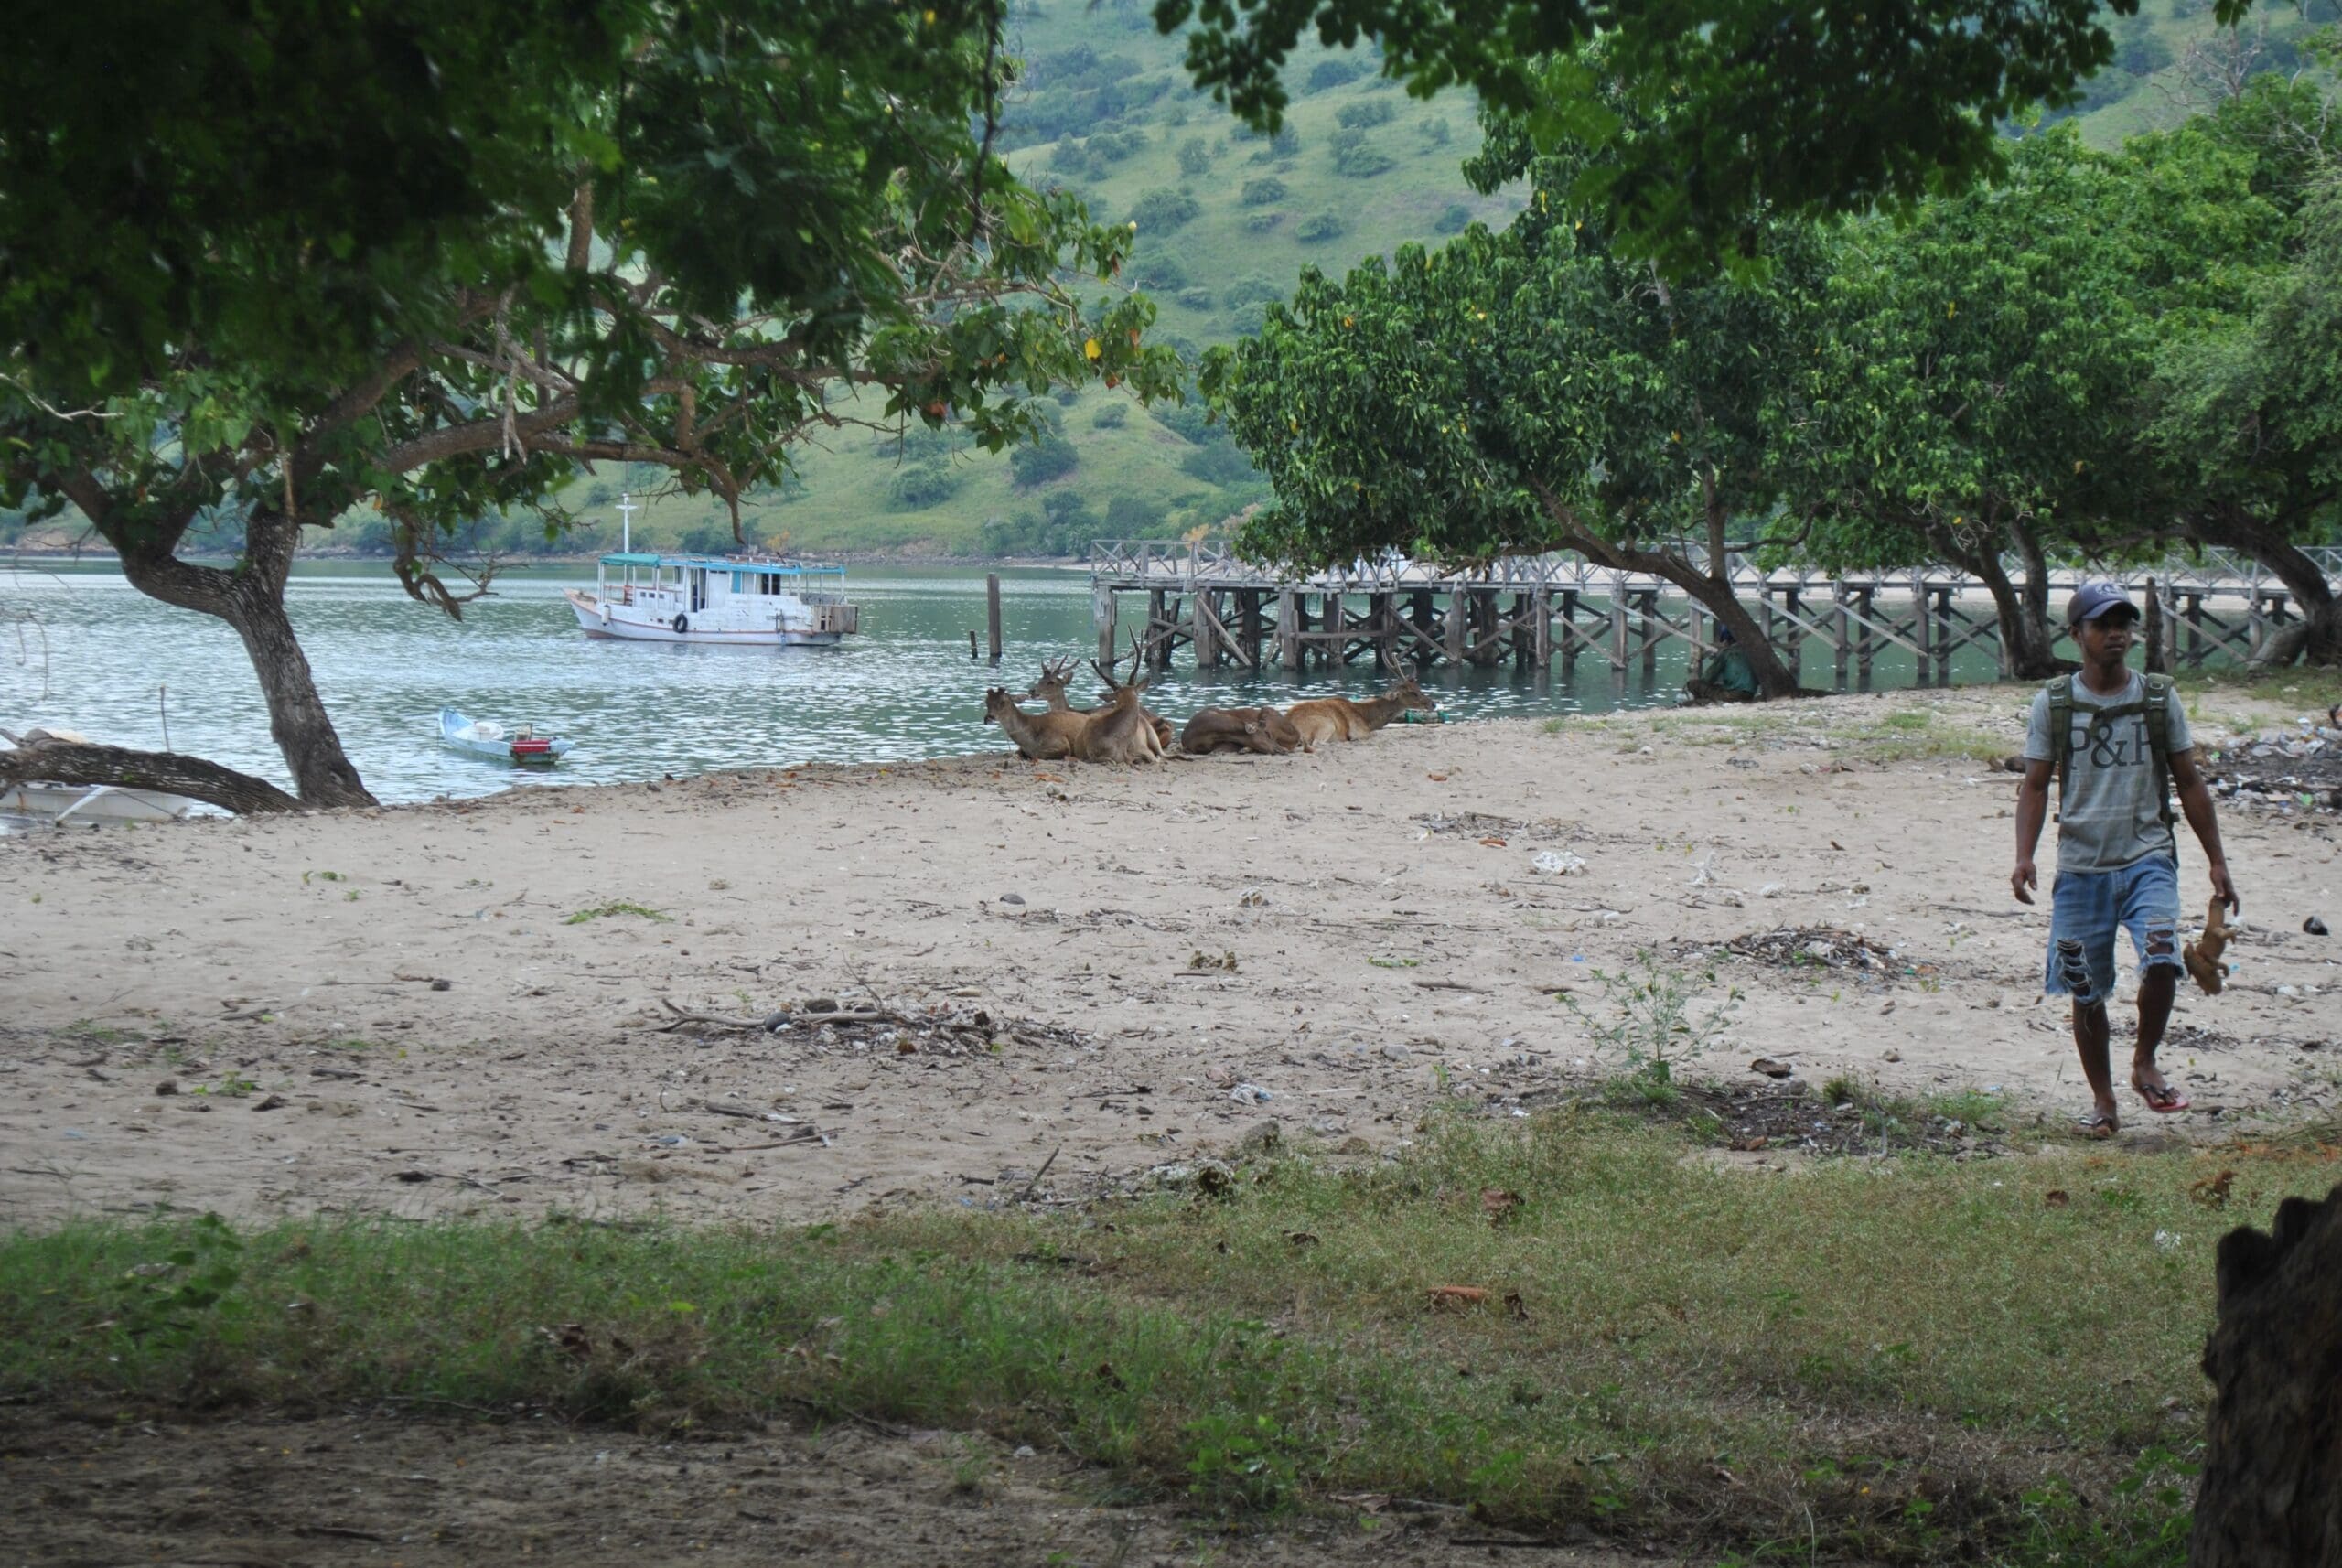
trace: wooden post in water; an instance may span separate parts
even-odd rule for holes
[[[1338,668],[1346,661],[1344,656],[1346,652],[1344,596],[1338,589],[1328,589],[1324,596],[1323,611],[1323,628],[1331,635],[1324,645],[1323,662],[1327,669]]]
[[[996,574],[987,574],[986,582],[987,613],[987,642],[990,665],[998,666],[1003,655],[1003,641],[1000,578]]]
[[[1841,580],[1832,583],[1832,626],[1834,634],[1833,671],[1835,685],[1842,687],[1845,684],[1849,670],[1851,621],[1847,607],[1848,590],[1844,582]]]
[[[1117,596],[1112,587],[1102,585],[1093,589],[1093,624],[1098,636],[1100,663],[1106,663],[1114,657],[1117,615]]]
[[[1548,590],[1541,585],[1531,595],[1532,639],[1531,656],[1534,669],[1542,671],[1550,668],[1552,654],[1551,617],[1552,607]]]
[[[1301,668],[1301,645],[1298,637],[1300,609],[1295,591],[1288,585],[1278,590],[1275,637],[1278,663],[1287,671],[1298,671]]]

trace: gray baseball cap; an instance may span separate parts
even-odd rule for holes
[[[2096,579],[2083,582],[2074,591],[2068,604],[2068,618],[2069,627],[2096,619],[2117,609],[2129,611],[2134,619],[2140,613],[2122,588],[2111,581]]]

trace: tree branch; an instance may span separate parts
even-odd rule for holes
[[[299,812],[306,809],[300,800],[267,781],[199,757],[37,737],[29,743],[0,752],[0,786],[40,780],[76,785],[101,785],[157,791],[188,797],[239,813]]]

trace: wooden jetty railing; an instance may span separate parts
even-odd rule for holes
[[[1571,554],[1508,557],[1460,573],[1390,556],[1320,571],[1297,571],[1243,560],[1219,541],[1098,541],[1090,551],[1093,607],[1101,659],[1112,657],[1123,619],[1121,595],[1144,595],[1144,618],[1133,630],[1147,662],[1166,669],[1178,646],[1191,647],[1199,668],[1333,667],[1369,658],[1388,667],[1400,660],[1571,671],[1581,657],[1652,675],[1660,646],[1680,639],[1696,659],[1714,644],[1712,618],[1662,578],[1600,566]],[[1868,681],[1880,650],[1897,647],[1914,655],[1922,679],[1948,680],[1952,655],[1969,646],[1989,647],[2007,671],[1997,617],[1984,587],[1969,573],[1941,564],[1833,576],[1802,567],[1766,569],[1736,554],[1726,561],[1727,576],[1767,638],[1796,668],[1810,641],[1831,649],[1835,675]],[[2111,576],[2157,601],[2166,664],[2179,669],[2218,658],[2249,660],[2291,619],[2289,592],[2261,564],[2230,552],[2207,551],[2202,559],[2122,569],[2054,567],[2048,573],[2053,608],[2082,576]],[[2306,552],[2342,588],[2342,547]],[[2013,583],[2025,583],[2022,561],[2003,564]]]

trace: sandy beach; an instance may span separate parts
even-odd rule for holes
[[[2005,1102],[1998,1125],[1932,1129],[1953,1153],[2034,1149],[2084,1104],[2062,1007],[2038,998],[2045,914],[2008,897],[2014,779],[1979,758],[1986,739],[2016,750],[2027,689],[1836,697],[1767,709],[1401,728],[1312,756],[1191,759],[1143,770],[1030,765],[1005,755],[881,768],[761,769],[653,785],[516,791],[483,801],[0,840],[5,1051],[0,1053],[0,1214],[16,1225],[135,1211],[669,1214],[694,1219],[798,1220],[905,1201],[984,1204],[1155,1180],[1248,1137],[1365,1157],[1399,1144],[1444,1096],[1505,1116],[1575,1092],[1628,1066],[1617,1004],[1651,979],[1688,987],[1696,1036],[1674,1073],[1740,1091],[1848,1081],[1916,1100],[1983,1090]],[[2302,930],[2305,916],[2342,918],[2336,813],[2224,802],[2222,822],[2246,918],[2225,994],[2184,991],[2165,1064],[2197,1109],[2160,1119],[2130,1101],[2118,1144],[2251,1136],[2331,1110],[2342,1064],[2341,946]],[[2293,720],[2281,695],[2212,693],[2198,721],[2203,746]],[[2207,892],[2200,854],[2181,832],[2181,887],[2191,924]],[[1726,1158],[1791,1169],[1801,1142],[1778,1135]],[[1760,1056],[1794,1069],[1780,1083],[1750,1072]]]

